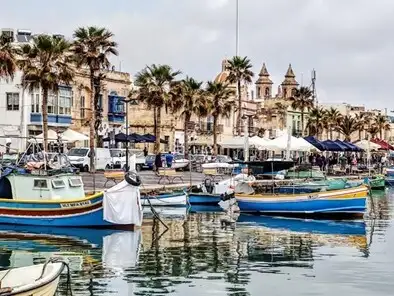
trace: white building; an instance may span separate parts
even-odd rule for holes
[[[7,138],[11,139],[11,148],[22,151],[26,148],[27,138],[42,133],[42,112],[41,108],[42,96],[40,88],[31,94],[28,90],[24,90],[21,84],[21,77],[22,73],[19,70],[12,81],[0,80],[0,151],[5,151],[4,146]],[[61,86],[57,95],[50,95],[48,99],[48,124],[50,128],[58,129],[62,131],[71,125],[72,86]],[[25,43],[30,41],[33,35],[30,30],[24,30],[2,29],[0,33],[11,37],[14,43],[19,44]]]

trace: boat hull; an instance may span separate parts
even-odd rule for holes
[[[371,179],[369,180],[369,184],[371,189],[384,189],[385,187],[385,180],[384,178],[380,178],[378,179]]]
[[[16,293],[18,294],[13,294],[11,295],[20,296],[54,296],[58,287],[60,278],[59,277],[52,281],[52,282],[45,285],[26,292]]]
[[[386,178],[385,181],[385,185],[389,187],[394,187],[394,177],[388,177],[390,178]]]
[[[161,194],[153,196],[149,195],[145,196],[141,196],[141,204],[144,206],[150,206],[148,205],[157,206],[168,206],[172,207],[177,206],[186,206],[187,202],[187,197],[186,193],[182,192],[178,192],[174,193],[166,194]]]
[[[0,224],[28,225],[57,227],[100,227],[133,229],[135,225],[129,224],[115,224],[105,221],[103,217],[103,192],[78,200],[66,201],[24,201],[0,199]]]
[[[196,205],[200,204],[201,205],[218,205],[218,204],[221,200],[222,195],[220,194],[199,193],[189,193],[188,195],[189,203],[192,205],[196,204]]]
[[[316,214],[364,214],[366,207],[366,198],[368,194],[368,189],[365,185],[360,187],[316,193],[312,194],[286,195],[279,196],[271,195],[236,195],[238,206],[241,212],[256,213],[287,214],[307,214],[311,215]]]

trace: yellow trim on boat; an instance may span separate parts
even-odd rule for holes
[[[364,197],[368,194],[368,186],[362,185],[357,187],[344,189],[335,190],[320,192],[311,193],[293,194],[283,194],[279,195],[273,194],[235,194],[236,198],[264,198],[262,199],[268,198],[272,199],[273,198],[294,199],[301,198],[308,196],[314,196],[329,199],[346,199]],[[329,196],[325,196],[326,194],[330,194]],[[334,193],[336,195],[330,195]],[[365,189],[361,191],[360,189]]]
[[[72,203],[85,201],[93,199],[98,197],[103,194],[103,192],[99,192],[92,195],[83,197],[83,198],[76,199],[62,200],[63,199],[57,200],[26,200],[12,199],[8,199],[0,198],[0,202],[19,203],[28,203],[45,204],[49,204],[68,203]]]

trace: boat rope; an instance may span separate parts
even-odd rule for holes
[[[151,203],[150,199],[149,198],[145,199],[148,201],[150,208],[151,211],[154,217],[155,218],[159,220],[159,222],[166,228],[165,232],[166,231],[170,228],[163,222],[165,221],[162,221],[159,215]],[[143,182],[141,182],[141,186],[144,187]]]
[[[60,263],[64,264],[65,267],[67,267],[67,273],[66,292],[66,296],[71,296],[73,295],[72,291],[71,282],[71,274],[69,264],[60,258],[50,258],[43,266],[43,268],[40,277],[36,279],[36,281],[41,280],[44,275],[46,268],[49,263]]]

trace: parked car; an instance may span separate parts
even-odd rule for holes
[[[143,168],[148,169],[153,169],[155,162],[155,157],[157,157],[153,154],[148,154],[145,158],[145,163],[143,167]]]
[[[111,156],[112,160],[112,167],[115,168],[122,168],[124,169],[126,165],[126,149],[110,149]],[[136,170],[139,171],[145,166],[145,159],[143,151],[138,149],[129,149],[129,163],[131,162],[130,158],[134,155],[136,155]]]
[[[67,155],[69,159],[71,164],[77,167],[82,171],[90,171],[90,148],[84,147],[79,148],[73,148],[68,151]],[[107,148],[95,148],[95,169],[102,170],[111,168],[112,164],[110,150]]]

